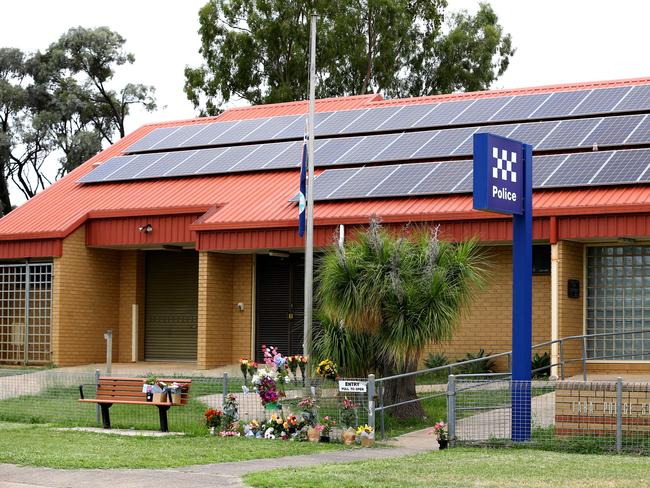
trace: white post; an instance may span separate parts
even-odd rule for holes
[[[559,339],[559,296],[558,255],[558,244],[551,244],[551,340],[555,340]],[[553,343],[551,346],[551,364],[557,365],[559,361],[559,343]],[[550,374],[555,377],[559,377],[558,373],[559,367],[557,366],[552,366]]]
[[[139,308],[138,304],[132,304],[132,337],[131,344],[132,348],[131,361],[136,363],[138,360],[138,325]]]
[[[315,103],[315,67],[316,45],[316,23],[317,17],[314,13],[311,18],[310,59],[309,109],[308,122],[308,160],[306,224],[305,259],[304,302],[304,323],[303,354],[311,358],[312,326],[313,286],[313,200],[314,158],[314,125]]]

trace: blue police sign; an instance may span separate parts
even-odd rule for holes
[[[474,135],[474,209],[510,214],[523,214],[524,190],[524,143],[487,133],[481,133]]]
[[[531,358],[532,336],[532,149],[530,145],[488,133],[474,134],[474,209],[512,215],[513,242],[512,338],[511,435],[513,441],[525,441],[530,439],[531,431]]]

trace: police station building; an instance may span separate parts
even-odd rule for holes
[[[284,354],[301,353],[303,322],[303,241],[297,236],[297,195],[307,102],[297,102],[231,109],[217,117],[147,125],[130,134],[0,220],[0,363],[75,365],[104,361],[104,331],[113,330],[113,361],[186,361],[207,369],[256,355],[263,343],[276,345]],[[439,226],[442,237],[453,241],[479,237],[489,257],[490,277],[450,342],[439,346],[451,361],[482,349],[493,354],[511,349],[512,227],[510,216],[472,210],[472,142],[474,133],[488,132],[527,143],[533,146],[533,343],[582,334],[632,332],[650,328],[650,78],[388,100],[374,94],[317,101],[314,246],[329,246],[339,225],[345,225],[347,239],[374,214],[396,229],[410,221]],[[650,372],[650,334],[618,334],[541,349],[577,361],[567,364],[566,375],[578,373],[584,349],[590,374]],[[495,177],[507,181],[517,170],[517,158],[495,154]],[[494,197],[512,199],[506,184],[494,184]]]

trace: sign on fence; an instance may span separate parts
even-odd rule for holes
[[[367,390],[367,381],[345,380],[339,380],[339,392],[361,393],[365,393]]]

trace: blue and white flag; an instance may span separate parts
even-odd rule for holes
[[[307,137],[305,136],[303,144],[302,160],[301,165],[299,200],[299,228],[298,233],[300,237],[303,237],[306,224],[306,196],[307,192],[306,188],[307,170]]]

